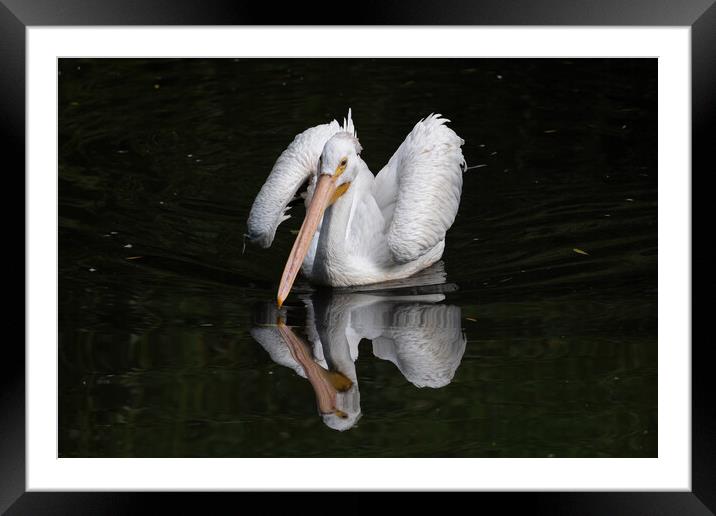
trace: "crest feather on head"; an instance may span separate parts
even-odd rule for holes
[[[343,123],[341,130],[351,136],[354,144],[357,150],[357,153],[360,154],[362,150],[362,147],[357,137],[357,132],[354,125],[352,118],[352,111],[349,107],[347,118],[344,118]]]
[[[341,129],[346,132],[357,138],[357,132],[354,125],[352,118],[352,113],[351,108],[349,108],[347,118],[344,118],[342,127]]]

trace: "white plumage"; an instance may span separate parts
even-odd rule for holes
[[[360,156],[360,148],[350,112],[342,127],[336,121],[311,128],[298,135],[279,158],[253,204],[248,221],[248,237],[266,248],[271,245],[278,225],[287,218],[286,207],[304,181],[310,181],[306,197],[307,215],[285,270],[278,296],[280,305],[290,289],[299,267],[305,276],[314,283],[336,286],[361,285],[407,277],[433,264],[443,255],[446,233],[453,223],[459,207],[465,161],[460,148],[465,142],[445,124],[449,121],[436,114],[419,121],[380,172],[375,177]]]
[[[266,181],[254,201],[248,220],[249,239],[263,247],[270,247],[273,241],[277,227],[282,222],[290,217],[286,212],[287,206],[303,183],[315,172],[316,166],[324,146],[330,137],[343,129],[335,120],[333,122],[316,126],[308,129],[297,135],[285,151],[280,155]]]
[[[452,225],[458,210],[462,186],[462,172],[466,165],[461,150],[464,141],[453,131],[444,124],[449,121],[438,114],[418,122],[384,168],[378,173],[372,186],[372,193],[389,225],[387,233],[387,243],[393,257],[397,262],[405,263],[415,260],[443,240],[447,231]]]

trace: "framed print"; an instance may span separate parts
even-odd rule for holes
[[[692,339],[692,169],[705,172],[714,112],[716,6],[705,0],[678,6],[640,2],[606,4],[549,2],[506,10],[498,3],[417,4],[408,13],[389,3],[361,7],[351,20],[328,20],[326,6],[317,15],[188,1],[128,10],[123,2],[63,2],[62,8],[9,0],[0,5],[4,140],[25,175],[25,350],[14,347],[4,395],[2,508],[13,514],[137,509],[155,491],[397,491],[524,492],[505,504],[558,513],[707,514],[716,506],[708,347]]]

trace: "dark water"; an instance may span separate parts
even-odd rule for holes
[[[657,205],[656,60],[60,60],[59,254],[59,447],[61,456],[391,456],[606,457],[657,456]],[[443,113],[466,143],[463,149],[468,165],[485,165],[466,172],[460,211],[448,237],[442,264],[406,286],[368,293],[315,291],[301,281],[286,304],[293,349],[279,331],[271,301],[303,211],[281,226],[271,249],[242,247],[248,208],[275,160],[298,131],[343,116],[351,106],[367,164],[376,173],[416,122],[433,111]],[[294,356],[299,349],[349,378],[350,390],[339,394],[360,417],[351,429],[339,433],[319,414],[316,395]],[[340,325],[350,320],[356,329],[352,350]],[[306,338],[320,333],[323,346],[314,348]]]

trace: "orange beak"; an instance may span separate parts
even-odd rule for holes
[[[302,224],[284,269],[278,291],[277,302],[279,309],[287,297],[291,289],[312,241],[314,235],[327,207],[334,201],[337,189],[336,184],[336,176],[320,175],[314,193]]]

